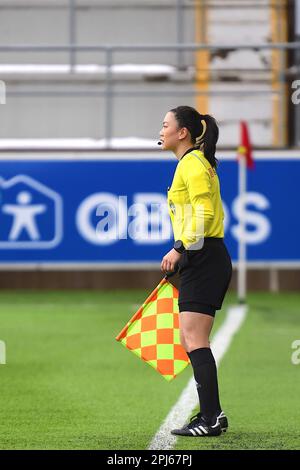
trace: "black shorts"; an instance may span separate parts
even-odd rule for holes
[[[186,311],[204,313],[213,316],[215,315],[215,311],[221,309],[224,298],[229,286],[232,275],[232,265],[230,256],[222,238],[205,238],[203,247],[199,250],[186,250],[181,257],[178,266],[178,271],[180,280],[178,304],[180,312]]]

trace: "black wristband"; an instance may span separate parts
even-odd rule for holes
[[[175,250],[176,251],[181,254],[185,251],[185,248],[183,242],[181,240],[177,240],[177,242],[176,240],[173,247]]]

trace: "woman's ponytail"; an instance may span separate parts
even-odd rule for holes
[[[199,137],[196,138],[196,147],[202,150],[206,159],[208,160],[212,167],[217,167],[218,161],[215,156],[216,150],[216,146],[219,136],[219,131],[218,126],[215,119],[211,115],[205,114],[207,115],[201,115],[202,131]]]
[[[218,126],[215,120],[212,116],[207,114],[201,115],[196,109],[189,106],[179,106],[169,111],[173,112],[177,121],[179,129],[185,127],[189,130],[194,148],[199,149],[203,152],[204,156],[208,160],[212,167],[216,167],[219,161],[215,158],[216,146],[219,135],[219,131]]]

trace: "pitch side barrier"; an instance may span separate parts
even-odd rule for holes
[[[38,151],[11,151],[0,155],[0,254],[0,269],[33,269],[127,270],[159,268],[162,256],[171,248],[173,241],[166,201],[167,188],[171,184],[177,161],[171,154],[146,150],[84,151]],[[231,152],[220,152],[218,156],[220,163],[218,168],[225,214],[225,239],[235,265],[237,258],[237,248],[239,237],[244,236],[247,243],[247,268],[300,268],[299,234],[300,230],[299,209],[300,151],[263,151],[255,153],[255,169],[247,172],[247,192],[244,198],[238,197],[238,167],[235,154]],[[246,223],[245,234],[240,234],[239,223],[244,216]]]

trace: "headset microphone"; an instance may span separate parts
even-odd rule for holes
[[[158,140],[157,145],[162,145],[162,143],[163,142],[159,141]]]

